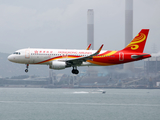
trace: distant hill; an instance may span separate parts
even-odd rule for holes
[[[44,76],[49,76],[49,69],[47,65],[30,65],[29,67],[29,71],[30,72],[26,73],[24,71],[26,67],[24,64],[21,64],[13,63],[9,61],[8,61],[7,57],[10,55],[6,53],[1,53],[0,51],[0,77],[9,77],[14,76],[25,75],[29,75]]]

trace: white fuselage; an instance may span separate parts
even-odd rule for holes
[[[61,60],[66,60],[66,59],[68,60],[74,58],[75,57],[70,57],[68,56],[73,56],[78,57],[82,56],[82,57],[91,55],[92,54],[96,51],[94,50],[73,50],[57,49],[39,49],[33,48],[29,48],[27,49],[22,49],[18,50],[9,56],[8,59],[9,60],[12,62],[24,64],[43,64],[50,65],[52,61]],[[90,65],[94,66],[92,65],[95,65],[87,62],[82,62],[84,63],[80,65],[82,66],[86,66]],[[101,53],[102,53],[107,51],[101,51]],[[59,57],[60,56],[62,57]]]

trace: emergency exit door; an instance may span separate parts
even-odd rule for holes
[[[125,53],[121,52],[119,54],[119,61],[123,61],[124,59],[124,54]]]

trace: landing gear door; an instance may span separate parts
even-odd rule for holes
[[[124,54],[125,53],[121,52],[119,54],[119,61],[123,61],[124,59]]]
[[[29,60],[30,56],[30,50],[26,50],[25,53],[25,58],[28,58]]]

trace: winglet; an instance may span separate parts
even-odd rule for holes
[[[93,56],[97,55],[101,52],[103,45],[103,43],[101,46],[97,51],[96,53],[95,51],[95,53],[90,56]]]
[[[91,45],[90,43],[86,50],[89,50]]]
[[[103,43],[97,52],[98,52],[98,55],[102,49],[103,45]]]

